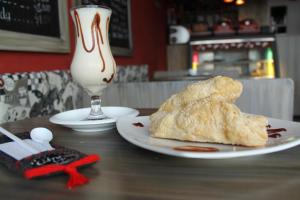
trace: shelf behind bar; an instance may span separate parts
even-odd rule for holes
[[[229,35],[231,36],[228,35],[224,36],[219,36],[203,37],[191,38],[190,45],[194,45],[213,44],[222,44],[235,43],[254,42],[274,42],[275,40],[275,39],[274,35]]]

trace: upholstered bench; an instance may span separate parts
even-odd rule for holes
[[[70,74],[66,71],[57,70],[57,71],[27,72],[22,73],[4,74],[0,75],[0,122],[15,121],[29,117],[33,117],[49,115],[76,107],[80,100],[80,96],[78,95],[79,89],[77,85],[72,80]]]
[[[52,71],[29,72],[17,73],[12,73],[0,74],[0,123],[19,120],[31,117],[46,116],[52,115],[56,113],[77,108],[83,107],[83,98],[86,94],[72,79],[70,72],[67,70],[56,70]],[[131,65],[127,66],[117,66],[117,76],[115,76],[114,83],[135,82],[148,81],[148,65]]]

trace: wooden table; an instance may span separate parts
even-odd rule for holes
[[[0,166],[0,199],[45,199],[49,200],[78,199],[136,199],[140,200],[157,199],[168,199],[172,200],[183,199],[211,199],[215,200],[222,199],[247,199],[251,200],[266,199],[289,199],[300,199],[300,147],[296,147],[289,150],[271,154],[250,157],[214,160],[180,158],[163,155],[139,148],[125,141],[115,130],[96,136],[81,136],[69,129],[49,123],[47,118],[35,118],[2,125],[13,132],[22,132],[40,126],[50,128],[55,134],[55,143],[87,153],[96,153],[101,155],[102,160],[91,167],[81,170],[83,174],[90,178],[91,182],[87,185],[70,190],[65,188],[67,176],[61,175],[35,180],[27,180],[11,172],[4,167]],[[147,115],[154,110],[141,110],[143,115]]]

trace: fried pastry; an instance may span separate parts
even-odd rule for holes
[[[262,146],[266,144],[268,137],[266,128],[267,120],[264,116],[259,116],[251,115],[241,112],[237,106],[232,103],[240,96],[242,89],[241,83],[225,77],[218,77],[201,84],[193,84],[192,87],[197,87],[197,89],[187,89],[179,93],[174,95],[164,103],[157,112],[150,116],[150,130],[151,136],[155,137],[172,139],[197,142],[206,142],[227,144],[247,146],[251,147]],[[226,83],[222,87],[219,81]],[[222,91],[223,87],[226,92]],[[186,95],[185,98],[181,95]]]

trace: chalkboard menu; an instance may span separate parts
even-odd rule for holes
[[[40,35],[44,36],[55,37],[59,38],[60,36],[59,14],[58,9],[58,0],[0,0],[0,29],[17,32],[24,33]]]
[[[93,4],[98,5],[104,5],[110,7],[112,10],[112,14],[110,22],[110,28],[109,32],[110,44],[112,48],[113,53],[116,55],[129,55],[131,54],[132,46],[131,29],[130,4],[130,0],[82,0],[81,4],[84,5],[89,5]]]

